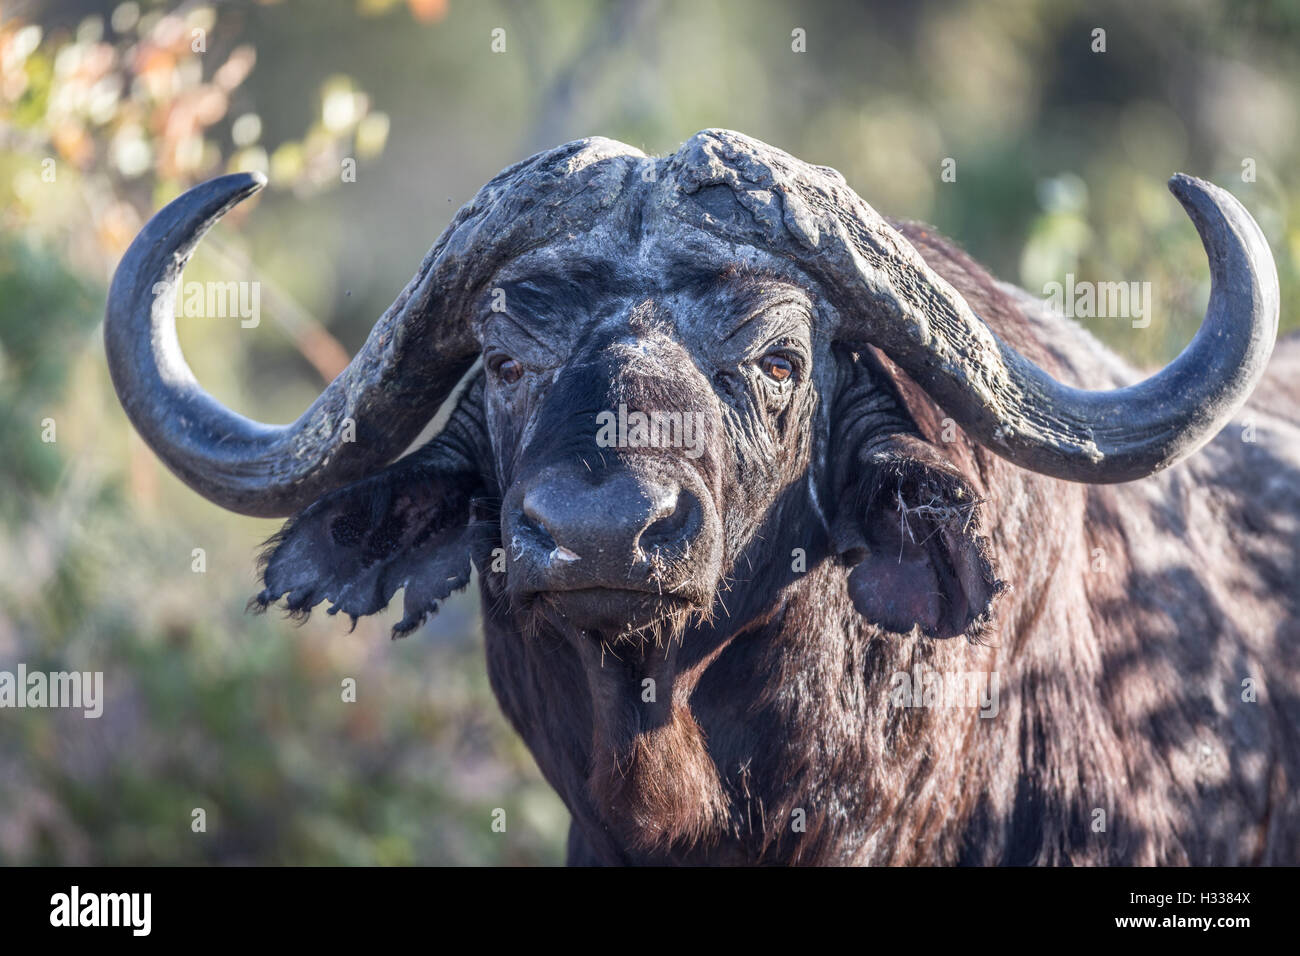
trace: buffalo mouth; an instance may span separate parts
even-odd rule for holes
[[[689,597],[679,594],[628,588],[600,587],[585,587],[576,589],[540,591],[532,594],[528,603],[533,610],[554,624],[568,630],[579,630],[601,640],[642,638],[680,631],[691,617],[701,612],[701,604]]]

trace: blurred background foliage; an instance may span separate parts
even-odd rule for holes
[[[149,214],[189,185],[226,170],[261,168],[271,187],[227,217],[202,246],[184,278],[261,282],[263,322],[245,329],[236,318],[182,320],[181,341],[199,379],[226,404],[266,421],[291,421],[348,360],[459,206],[498,170],[539,149],[594,133],[663,153],[702,127],[730,126],[840,171],[883,214],[932,222],[1001,276],[1035,292],[1064,279],[1152,282],[1155,312],[1148,329],[1110,318],[1084,323],[1138,366],[1165,362],[1191,338],[1208,295],[1208,269],[1194,231],[1163,185],[1175,169],[1212,179],[1235,192],[1259,220],[1278,258],[1287,328],[1300,317],[1300,1],[863,3],[385,0],[183,3],[6,0],[0,29],[0,669],[103,670],[107,701],[99,721],[66,711],[0,711],[0,861],[11,863],[558,863],[568,818],[490,699],[473,595],[453,602],[417,636],[392,644],[385,637],[399,609],[347,629],[322,614],[301,628],[242,610],[254,587],[253,554],[276,523],[227,515],[186,490],[161,467],[126,424],[105,371],[99,324],[113,266]],[[206,809],[207,832],[191,832],[192,809]],[[357,702],[341,701],[344,679],[357,680]],[[506,833],[491,829],[494,809],[506,810]],[[941,180],[943,160],[955,159],[956,181]]]

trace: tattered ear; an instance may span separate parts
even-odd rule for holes
[[[264,610],[283,596],[289,613],[304,616],[321,601],[331,601],[330,615],[341,611],[354,619],[384,610],[398,589],[404,588],[405,617],[393,628],[393,637],[405,636],[438,609],[440,601],[469,582],[470,513],[475,484],[472,475],[436,469],[421,461],[418,453],[368,478],[327,495],[293,518],[266,545],[261,564],[265,588],[249,605]]]
[[[834,529],[836,550],[854,567],[847,586],[858,613],[886,630],[907,634],[915,625],[929,637],[944,638],[962,635],[977,642],[993,628],[996,599],[1007,589],[993,564],[990,544],[981,531],[980,501],[960,473],[923,440],[910,435],[893,435],[875,444],[863,458],[868,472],[849,499],[841,502]]]

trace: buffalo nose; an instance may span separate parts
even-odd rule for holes
[[[625,565],[645,559],[653,549],[672,546],[690,534],[695,510],[694,497],[674,482],[656,482],[622,472],[593,485],[578,478],[556,476],[533,485],[523,496],[522,510],[527,522],[554,547],[549,556],[553,565],[580,561],[604,565]]]

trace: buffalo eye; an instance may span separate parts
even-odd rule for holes
[[[521,363],[505,355],[499,355],[493,357],[488,364],[489,370],[505,384],[512,384],[521,378],[524,370]]]
[[[761,359],[760,366],[764,374],[778,383],[784,382],[790,378],[793,372],[793,365],[789,360],[778,354],[768,354]]]

